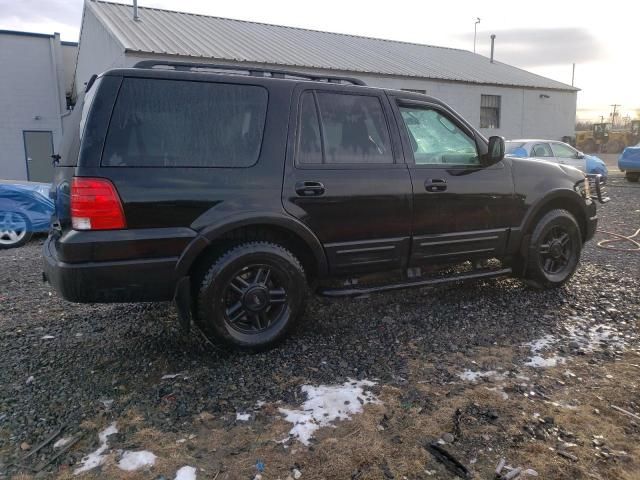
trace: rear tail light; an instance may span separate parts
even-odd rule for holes
[[[96,178],[73,177],[71,185],[71,213],[72,227],[77,230],[113,230],[126,228],[126,222],[120,198],[113,184],[108,179]]]

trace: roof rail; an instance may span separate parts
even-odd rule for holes
[[[187,71],[208,71],[217,70],[221,73],[230,73],[243,74],[249,76],[262,77],[300,79],[339,84],[344,83],[349,83],[354,85],[367,86],[362,80],[356,78],[327,75],[319,75],[295,71],[253,67],[247,67],[239,65],[232,65],[201,63],[182,62],[151,60],[144,60],[135,64],[133,68],[138,68],[153,69],[157,67],[166,67],[174,70]]]

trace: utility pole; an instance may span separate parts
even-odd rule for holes
[[[474,35],[473,52],[476,53],[476,44],[477,30],[477,26],[480,22],[482,20],[478,17],[475,18],[474,29]]]
[[[612,124],[611,128],[613,129],[615,127],[615,123],[617,112],[616,114],[617,108],[621,106],[620,104],[613,104],[611,105],[610,105],[613,109],[611,116],[611,122]]]
[[[571,84],[572,88],[574,86],[575,70],[576,65],[574,62],[572,65],[572,71]]]

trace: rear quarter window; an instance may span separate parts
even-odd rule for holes
[[[117,98],[107,135],[102,161],[102,166],[117,167],[249,167],[257,162],[261,148],[268,100],[267,90],[261,86],[168,80],[125,78]]]

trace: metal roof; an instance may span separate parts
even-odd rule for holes
[[[102,1],[89,0],[85,4],[122,46],[124,51],[210,59],[335,70],[343,72],[356,72],[485,84],[576,91],[576,88],[497,61],[493,63],[486,57],[463,50],[351,35],[325,32],[151,8],[139,7],[140,21],[133,21],[133,6]]]

